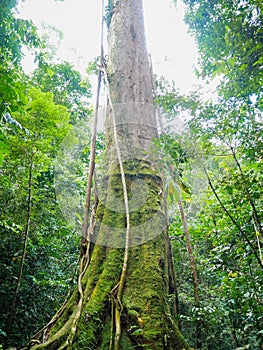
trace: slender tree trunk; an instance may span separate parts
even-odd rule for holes
[[[116,0],[111,2],[109,37],[109,51],[107,67],[103,68],[104,77],[109,91],[109,99],[106,128],[107,154],[105,164],[105,173],[101,184],[98,208],[96,214],[95,232],[91,235],[93,242],[90,253],[90,262],[82,269],[77,288],[64,306],[45,328],[37,334],[28,348],[53,350],[72,349],[82,350],[93,349],[123,349],[182,350],[190,349],[179,331],[171,311],[173,306],[169,304],[169,245],[163,196],[163,182],[152,152],[152,141],[157,135],[156,121],[152,93],[151,75],[145,42],[142,4],[142,0]]]
[[[232,222],[239,232],[244,241],[249,245],[261,269],[263,269],[263,264],[260,257],[257,252],[257,250],[254,246],[250,241],[245,232],[241,227],[239,224],[226,207],[220,198],[208,174],[208,173],[204,166],[203,169],[209,185],[217,200],[224,211],[225,213]]]
[[[194,294],[195,307],[200,309],[200,300],[198,290],[198,282],[197,273],[194,255],[193,252],[191,240],[186,219],[182,202],[180,198],[179,197],[178,204],[181,218],[183,225],[186,241],[187,250],[190,263],[190,268],[191,266],[193,284]],[[196,320],[196,348],[201,350],[202,346],[202,334],[201,321]]]
[[[252,210],[252,217],[255,224],[256,232],[256,235],[258,231],[261,236],[262,239],[263,237],[263,230],[259,214],[254,201],[251,195],[248,182],[245,175],[243,171],[240,163],[237,157],[235,149],[230,145],[231,146],[229,146],[234,159],[239,170],[243,181],[243,183],[247,198],[251,206]]]
[[[28,188],[27,202],[27,206],[26,223],[24,233],[24,238],[22,252],[18,275],[13,295],[6,327],[7,341],[10,334],[12,325],[14,320],[16,307],[16,303],[22,278],[25,261],[27,252],[27,247],[29,232],[31,217],[32,196],[33,176],[33,153],[30,157],[29,162]]]

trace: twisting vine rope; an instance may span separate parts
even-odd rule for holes
[[[82,247],[86,251],[82,258],[80,272],[78,280],[78,289],[80,297],[76,313],[73,320],[70,333],[65,343],[61,346],[59,350],[63,350],[69,346],[71,349],[79,321],[82,309],[83,300],[82,279],[88,267],[90,258],[89,256],[90,244],[90,230],[88,230],[88,223],[92,181],[95,165],[95,158],[96,142],[99,100],[102,74],[104,75],[105,83],[108,94],[109,105],[112,111],[114,141],[116,149],[118,161],[120,168],[124,199],[126,216],[126,233],[124,257],[121,276],[118,284],[114,289],[118,288],[115,306],[115,327],[114,350],[119,350],[119,347],[121,335],[121,312],[122,306],[121,302],[126,275],[129,255],[130,225],[130,220],[128,194],[126,180],[117,132],[116,120],[114,108],[111,98],[109,83],[104,60],[103,39],[103,22],[104,18],[103,14],[104,10],[104,0],[102,0],[102,13],[101,36],[101,44],[100,67],[98,74],[98,82],[96,103],[94,121],[94,125],[92,138],[90,160],[86,197],[83,228],[82,229]],[[83,266],[85,261],[85,266]]]
[[[117,294],[117,298],[115,308],[115,331],[114,346],[114,350],[118,350],[120,341],[121,333],[121,312],[122,306],[121,302],[124,285],[126,277],[129,254],[130,227],[130,216],[128,194],[127,187],[124,168],[120,149],[117,131],[116,119],[115,112],[110,93],[110,88],[105,65],[103,65],[102,69],[104,76],[106,87],[108,91],[108,99],[112,114],[113,127],[114,141],[116,149],[118,161],[120,167],[120,171],[122,183],[124,199],[126,218],[126,232],[125,245],[124,258],[123,262],[122,271],[118,285],[114,289],[118,288]]]
[[[102,75],[101,69],[99,69],[98,72],[96,99],[95,107],[94,120],[91,143],[91,147],[89,167],[87,183],[86,196],[86,201],[85,205],[83,222],[82,231],[82,248],[81,246],[83,257],[82,255],[80,266],[80,272],[78,277],[78,281],[77,285],[79,294],[79,299],[76,311],[72,323],[70,332],[65,342],[59,349],[60,350],[67,348],[71,349],[75,336],[79,322],[82,310],[83,302],[83,298],[82,279],[89,265],[90,261],[90,240],[91,230],[89,230],[89,216],[91,197],[92,184],[92,180],[94,176],[95,168],[95,161],[96,145],[97,135],[98,115],[100,94]],[[103,65],[104,60],[103,39],[103,24],[104,0],[102,0],[102,8],[101,31],[101,44],[100,61],[100,65]],[[95,187],[95,192],[97,191]]]

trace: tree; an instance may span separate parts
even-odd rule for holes
[[[1,258],[1,277],[10,287],[4,289],[5,283],[0,290],[1,300],[1,308],[0,327],[6,330],[6,340],[10,345],[16,336],[20,338],[25,336],[20,334],[19,328],[23,325],[24,333],[31,328],[31,332],[34,327],[26,327],[22,310],[25,305],[31,310],[30,301],[24,302],[25,294],[32,294],[26,289],[30,289],[29,285],[35,285],[36,289],[34,297],[34,304],[39,308],[40,304],[37,296],[39,272],[34,261],[34,254],[38,250],[37,246],[43,231],[43,224],[46,220],[47,212],[51,221],[55,214],[51,211],[53,195],[48,176],[52,171],[55,155],[62,140],[70,129],[68,122],[70,117],[65,107],[54,104],[52,93],[44,93],[35,88],[30,88],[28,92],[29,103],[26,111],[22,114],[14,111],[14,119],[24,127],[12,133],[6,133],[6,139],[10,147],[10,152],[4,160],[1,175],[0,189],[2,202],[0,214],[1,226],[1,248],[8,250]],[[49,203],[43,203],[49,195]],[[45,269],[42,265],[42,274],[45,274]],[[55,226],[50,231],[55,232]],[[1,323],[6,323],[4,328]],[[59,221],[59,213],[56,217]],[[41,252],[45,250],[44,245]],[[15,230],[10,229],[12,226]]]
[[[207,334],[203,333],[202,340],[203,348],[223,349],[249,348],[262,349],[262,305],[257,297],[262,291],[262,174],[262,91],[262,4],[255,0],[247,1],[203,1],[187,0],[187,20],[199,46],[200,71],[203,78],[220,77],[217,101],[205,101],[198,91],[188,96],[180,96],[177,90],[166,85],[163,91],[160,83],[160,92],[157,99],[165,109],[177,115],[187,115],[191,132],[188,136],[192,146],[187,158],[190,164],[194,159],[199,163],[200,170],[204,169],[209,187],[204,189],[198,197],[199,209],[189,226],[190,231],[194,241],[199,273],[201,303],[198,309],[192,307],[189,290],[185,273],[181,273],[181,263],[186,260],[180,255],[181,243],[179,238],[183,230],[175,224],[177,235],[172,241],[176,247],[175,264],[179,278],[183,275],[184,279],[179,281],[178,293],[184,305],[180,304],[182,330],[189,336],[189,341],[194,344],[193,325],[194,319],[201,320]]]
[[[253,94],[259,108],[262,108],[262,59],[263,47],[262,40],[263,36],[262,23],[263,9],[261,0],[238,0],[234,1],[230,0],[217,0],[212,2],[208,0],[183,0],[187,6],[187,13],[186,20],[197,41],[199,50],[199,59],[203,76],[223,75],[228,78],[223,80],[223,92],[225,96],[239,98],[243,99],[249,103],[249,99]]]
[[[0,98],[0,117],[5,113],[17,110],[25,103],[26,97],[25,91],[26,87],[23,81],[23,72],[20,65],[21,60],[23,56],[21,49],[23,45],[30,49],[36,49],[40,47],[40,42],[36,32],[36,30],[31,21],[16,18],[15,13],[17,2],[17,0],[10,0],[12,1],[2,0],[0,6],[0,39],[0,81],[1,85]]]
[[[209,335],[203,332],[202,339],[203,347],[218,349],[232,349],[250,346],[254,349],[262,349],[262,305],[257,299],[262,290],[262,214],[262,175],[260,169],[262,165],[262,125],[258,109],[234,99],[226,101],[221,97],[219,102],[203,102],[198,93],[187,96],[180,96],[174,88],[167,86],[159,91],[158,101],[162,107],[174,114],[184,115],[187,110],[189,123],[180,139],[180,145],[185,151],[188,165],[194,162],[207,179],[207,184],[197,196],[191,196],[191,207],[196,200],[199,208],[190,219],[189,230],[194,243],[199,275],[199,293],[201,297],[200,308],[196,309],[192,307],[186,273],[181,271],[185,265],[180,266],[185,260],[180,252],[183,229],[178,226],[178,220],[174,219],[176,236],[172,241],[176,249],[176,271],[179,279],[178,292],[183,305],[180,304],[182,331],[188,335],[192,344],[196,338],[193,334],[194,319],[201,320],[203,327]],[[193,184],[193,180],[184,167],[181,171],[187,182]],[[181,160],[180,152],[175,158]],[[174,152],[168,152],[174,158]]]
[[[23,344],[48,320],[57,308],[73,281],[71,269],[76,263],[78,240],[73,228],[63,217],[59,207],[54,187],[55,160],[60,143],[70,129],[70,125],[78,119],[86,118],[89,113],[87,100],[90,95],[88,82],[81,81],[80,73],[75,71],[68,63],[52,66],[41,60],[42,56],[37,54],[43,46],[40,42],[35,26],[29,21],[20,19],[16,9],[17,1],[4,1],[0,5],[0,133],[0,191],[1,195],[0,216],[1,255],[0,262],[1,278],[0,299],[0,344],[7,346]],[[34,52],[40,64],[33,80],[23,72],[21,61],[23,54],[21,50],[26,47]],[[42,93],[49,90],[53,90],[53,93]],[[49,301],[47,305],[45,298],[47,296]],[[60,85],[60,90],[55,88]],[[44,78],[44,73],[48,78]]]
[[[12,118],[12,113],[19,110],[22,111],[23,107],[27,102],[25,77],[22,69],[20,63],[23,55],[21,49],[23,45],[30,49],[38,49],[40,46],[40,42],[36,32],[36,29],[30,21],[20,19],[15,16],[15,8],[17,4],[17,0],[2,0],[0,6],[0,87],[0,126],[15,124],[16,121]],[[0,133],[0,166],[5,156],[5,155],[9,153],[9,148],[2,130]]]
[[[81,79],[81,74],[74,69],[68,62],[62,62],[64,63],[44,65],[34,71],[33,81],[37,86],[41,85],[42,91],[51,92],[54,96],[54,103],[66,106],[71,115],[70,122],[73,124],[82,119],[87,119],[87,117],[90,113],[88,100],[91,96],[90,83]]]
[[[145,43],[142,4],[142,0],[110,1],[107,17],[109,28],[109,53],[107,67],[103,67],[104,76],[109,92],[109,101],[107,111],[107,125],[106,138],[107,150],[104,175],[100,182],[99,201],[97,209],[95,230],[87,233],[87,241],[81,263],[81,268],[77,288],[46,327],[35,336],[28,348],[33,349],[126,349],[138,348],[182,350],[189,348],[175,325],[175,310],[169,304],[169,294],[173,294],[175,290],[164,200],[162,179],[152,152],[152,140],[157,137],[157,129],[153,103],[151,75]]]

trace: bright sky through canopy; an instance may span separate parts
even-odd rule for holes
[[[62,2],[51,0],[26,0],[20,4],[20,17],[32,19],[37,26],[42,34],[41,23],[45,23],[58,29],[63,32],[64,36],[57,54],[60,59],[69,61],[74,64],[75,68],[84,73],[87,66],[87,62],[98,56],[100,51],[101,1],[97,0],[66,0]],[[170,80],[174,80],[179,88],[184,92],[191,90],[197,81],[193,72],[193,67],[196,63],[197,57],[196,48],[193,40],[187,33],[187,28],[183,21],[184,12],[182,3],[179,0],[176,8],[172,5],[170,0],[144,0],[145,23],[146,29],[148,51],[151,53],[155,73],[160,76],[161,75]],[[28,58],[25,62],[26,69],[32,68],[32,63]]]

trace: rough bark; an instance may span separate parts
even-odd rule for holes
[[[78,287],[53,321],[35,337],[35,345],[28,345],[31,350],[44,349],[52,350],[71,349],[119,349],[186,350],[190,348],[178,330],[169,302],[169,282],[170,276],[169,245],[163,196],[163,183],[152,150],[152,141],[157,135],[156,120],[152,95],[151,75],[145,43],[142,4],[142,0],[116,0],[111,2],[111,17],[109,22],[109,51],[107,67],[104,72],[109,88],[109,100],[106,130],[107,154],[105,165],[105,172],[99,193],[99,202],[97,210],[95,231],[91,236],[92,241],[90,262],[81,280],[81,294]],[[129,200],[129,223],[130,227],[129,238],[127,242],[127,213],[125,209],[125,192]],[[80,298],[82,298],[80,319],[76,322]],[[128,191],[124,192],[122,168],[125,173],[125,185]],[[117,146],[121,153],[121,164],[117,153]],[[118,139],[118,147],[116,143],[116,134]],[[125,267],[124,281],[122,280]]]

